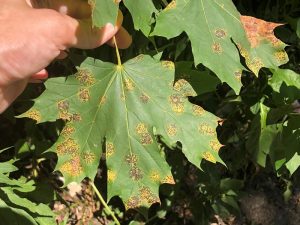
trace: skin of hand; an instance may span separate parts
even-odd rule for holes
[[[125,29],[121,26],[123,18],[121,13],[119,13],[116,25],[108,24],[101,28],[93,28],[91,18],[91,9],[86,0],[30,0],[2,0],[0,11],[0,109],[0,113],[4,111],[23,91],[28,83],[32,81],[45,79],[49,76],[44,68],[50,64],[54,59],[66,57],[65,50],[72,47],[84,49],[90,49],[98,47],[105,43],[113,46],[112,37],[115,35],[119,48],[126,48],[131,44],[132,38]]]

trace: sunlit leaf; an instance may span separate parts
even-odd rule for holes
[[[58,155],[57,169],[61,171],[65,178],[66,184],[72,181],[80,181],[86,177],[93,179],[96,173],[104,144],[107,165],[108,197],[118,195],[123,199],[127,208],[133,208],[141,206],[148,206],[159,201],[158,190],[160,183],[174,183],[171,172],[157,141],[157,136],[161,137],[164,142],[170,146],[174,145],[178,141],[182,143],[182,150],[189,161],[199,167],[203,158],[212,162],[222,162],[218,155],[218,151],[221,146],[216,136],[217,117],[198,106],[190,103],[187,98],[196,94],[187,81],[180,79],[174,85],[174,63],[167,61],[160,62],[148,56],[141,55],[121,65],[117,65],[92,59],[85,60],[78,69],[77,75],[73,76],[50,79],[46,84],[46,90],[40,97],[36,99],[33,108],[23,115],[34,119],[38,122],[53,121],[60,118],[67,122],[57,142],[53,147]]]

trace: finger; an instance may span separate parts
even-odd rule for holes
[[[132,41],[132,37],[131,36],[127,31],[125,28],[121,27],[118,32],[117,32],[115,36],[118,48],[122,49],[126,49],[127,48],[131,45]],[[115,47],[115,45],[113,39],[113,38],[106,43],[109,45],[113,47]]]
[[[66,51],[61,51],[60,54],[55,58],[60,60],[64,59],[68,57],[68,52]]]
[[[67,39],[66,47],[75,47],[83,49],[90,49],[98,47],[103,44],[107,42],[117,33],[121,26],[123,20],[123,16],[120,10],[118,16],[116,24],[114,27],[112,24],[108,24],[103,27],[99,29],[99,28],[92,27],[92,19],[77,20],[65,15],[66,16],[64,16],[66,20],[70,25],[72,30],[72,35],[74,36],[72,39],[72,36]]]
[[[90,17],[91,15],[91,7],[87,0],[51,0],[47,1],[35,0],[30,0],[32,7],[37,8],[44,8],[53,9],[63,14],[68,15],[74,18],[79,19],[85,19]]]
[[[33,75],[32,75],[30,79],[33,80],[44,80],[48,78],[48,72],[44,69],[42,70],[37,73]]]

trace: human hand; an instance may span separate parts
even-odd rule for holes
[[[87,49],[95,48],[105,43],[113,45],[111,39],[115,35],[119,48],[127,48],[131,43],[131,38],[125,29],[121,27],[122,21],[122,14],[119,14],[116,26],[109,24],[100,29],[96,28],[92,28],[91,13],[90,7],[86,1],[82,0],[8,0],[2,0],[0,11],[0,113],[6,109],[24,90],[28,82],[47,78],[47,72],[44,68],[52,61],[56,58],[64,58],[66,55],[65,50],[72,47]]]

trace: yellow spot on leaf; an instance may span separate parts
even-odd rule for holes
[[[211,153],[207,151],[208,152],[204,152],[202,156],[204,159],[213,163],[216,163],[216,159],[215,158]]]
[[[132,166],[136,166],[138,160],[138,156],[132,153],[131,153],[127,155],[126,154],[125,160],[128,164]]]
[[[41,120],[41,114],[38,110],[34,109],[32,109],[25,113],[25,116],[31,119],[35,120],[39,123]]]
[[[288,61],[288,57],[287,53],[283,50],[281,50],[276,52],[275,51],[274,56],[279,63],[284,63]]]
[[[69,124],[65,125],[65,126],[61,132],[61,135],[65,137],[67,137],[71,135],[75,132],[75,128]]]
[[[129,175],[132,180],[137,181],[142,179],[143,178],[143,174],[142,172],[138,167],[134,166],[130,168]]]
[[[114,144],[110,142],[106,142],[106,158],[110,157],[111,156],[115,153],[115,149]]]
[[[86,102],[90,100],[90,94],[89,90],[85,88],[81,88],[78,93],[78,97],[81,102]]]
[[[74,139],[70,138],[68,138],[61,143],[57,145],[56,151],[58,155],[66,155],[64,154],[74,155],[78,154],[79,146]]]
[[[164,68],[171,70],[174,70],[175,68],[175,66],[173,62],[171,61],[162,61],[161,64]]]
[[[172,175],[170,175],[166,176],[163,180],[162,183],[172,184],[176,184],[175,183],[174,179]]]
[[[150,98],[150,97],[145,94],[142,94],[140,97],[141,102],[144,103],[148,103]]]
[[[235,78],[239,81],[241,81],[242,73],[243,72],[239,70],[234,73]]]
[[[59,118],[65,121],[71,121],[72,119],[72,117],[73,115],[67,112],[59,112]]]
[[[69,102],[65,100],[61,101],[60,100],[57,104],[58,110],[62,112],[68,112],[69,108]]]
[[[176,0],[172,0],[165,8],[164,11],[168,11],[168,10],[176,8]]]
[[[106,96],[102,96],[100,99],[99,103],[100,105],[104,105],[106,103],[107,99],[107,97]]]
[[[133,88],[135,87],[133,82],[128,78],[125,78],[124,81],[125,88],[127,91],[131,91],[135,89]]]
[[[94,162],[96,158],[95,154],[89,151],[85,151],[83,154],[83,158],[85,162],[85,163],[90,164]]]
[[[177,95],[172,95],[169,97],[169,101],[171,105],[172,110],[177,113],[183,113],[184,111],[184,103],[182,97],[183,96]]]
[[[72,113],[72,117],[71,120],[75,122],[78,122],[82,120],[81,115],[78,113],[74,113],[73,115]]]
[[[221,144],[220,143],[218,140],[213,140],[209,142],[210,147],[215,151],[218,152],[223,145]]]
[[[142,200],[143,201],[144,201],[151,205],[152,204],[157,203],[155,202],[160,202],[159,198],[154,195],[151,191],[149,187],[145,187],[145,186],[139,189],[140,196]]]
[[[156,171],[152,171],[150,174],[150,179],[155,182],[159,182],[160,180],[160,176],[158,172]]]
[[[69,175],[74,177],[79,176],[82,172],[82,167],[80,161],[80,157],[77,155],[76,155],[69,161],[68,161],[61,166],[60,169],[61,172]]]
[[[216,29],[214,32],[216,37],[219,38],[225,38],[227,36],[227,32],[223,29]]]
[[[89,69],[82,69],[80,68],[77,73],[75,77],[76,77],[76,78],[80,83],[81,84],[85,86],[90,86],[95,83],[95,79],[92,73]]]
[[[174,90],[180,92],[178,91],[182,91],[183,88],[188,85],[188,82],[184,79],[180,79],[177,81],[176,82],[173,87]]]
[[[135,130],[136,130],[136,133],[139,134],[147,133],[148,132],[146,124],[142,123],[138,123]]]
[[[167,128],[167,132],[169,136],[175,136],[176,135],[178,130],[177,129],[177,128],[175,124],[170,124],[165,128]]]
[[[108,170],[107,173],[107,179],[109,183],[110,181],[110,183],[115,181],[116,177],[116,172],[111,170]]]
[[[215,43],[212,44],[212,48],[211,46],[213,52],[219,54],[221,54],[223,51],[222,47],[220,43],[215,42]]]
[[[258,75],[259,70],[264,66],[260,58],[256,57],[253,57],[255,58],[249,60],[248,63],[246,60],[246,63],[249,68],[254,74]]]
[[[141,202],[139,197],[137,196],[132,196],[125,202],[125,206],[126,210],[133,208],[138,208],[136,207],[140,206]]]
[[[148,133],[143,133],[141,136],[141,143],[144,145],[148,145],[153,143],[153,141],[152,136]]]
[[[200,124],[198,128],[199,132],[203,134],[210,135],[216,135],[216,133],[215,129],[211,127],[207,124],[203,123],[204,124]]]
[[[202,107],[197,105],[193,105],[193,106],[192,110],[194,115],[201,116],[205,113],[205,111]]]

